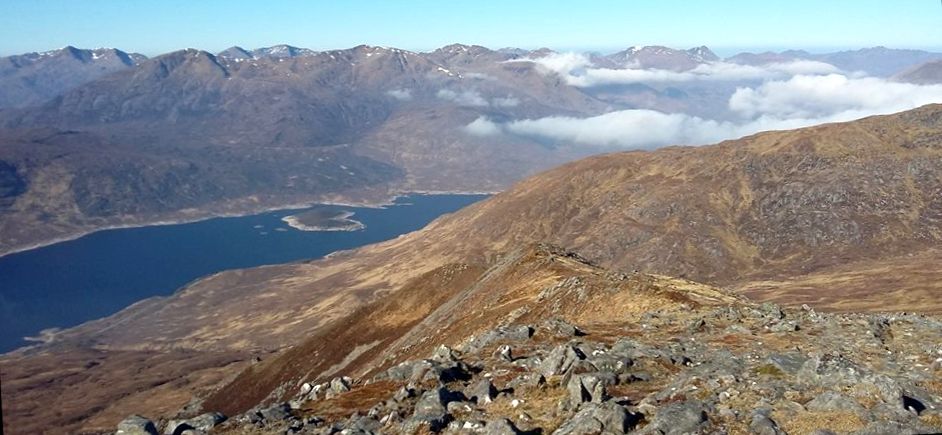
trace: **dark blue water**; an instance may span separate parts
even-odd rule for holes
[[[397,205],[382,209],[357,208],[336,206],[337,210],[355,211],[353,218],[365,224],[365,230],[350,232],[311,232],[295,230],[279,219],[301,210],[285,210],[244,217],[218,218],[194,223],[101,231],[77,239],[0,258],[0,353],[26,344],[22,337],[35,335],[45,328],[72,326],[111,314],[139,300],[156,295],[167,295],[196,278],[224,270],[318,258],[337,250],[348,249],[393,238],[401,234],[419,229],[438,216],[454,211],[486,197],[481,195],[418,195],[398,199]]]

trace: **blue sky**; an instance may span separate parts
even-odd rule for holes
[[[70,45],[86,48],[106,46],[152,55],[187,47],[217,51],[236,44],[248,48],[284,43],[316,49],[343,48],[363,43],[424,50],[455,42],[479,44],[495,48],[501,47],[612,50],[640,44],[658,44],[679,47],[707,45],[726,55],[738,49],[803,48],[815,51],[883,45],[898,48],[942,48],[942,5],[939,0],[764,0],[712,1],[690,0],[607,1],[505,0],[433,1],[353,0],[311,1],[129,0],[0,0],[0,55],[52,49]]]

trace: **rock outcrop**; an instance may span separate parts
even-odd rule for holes
[[[652,311],[643,323],[616,319],[577,325],[586,335],[561,338],[553,334],[552,325],[520,324],[536,332],[526,339],[505,335],[506,325],[484,333],[501,337],[484,346],[440,347],[426,359],[407,361],[387,371],[351,380],[350,389],[328,398],[308,398],[306,388],[299,390],[300,405],[274,419],[257,419],[246,413],[220,425],[213,433],[354,433],[613,434],[755,433],[759,434],[884,433],[918,434],[942,431],[942,373],[932,363],[942,358],[942,347],[925,343],[942,343],[942,320],[908,313],[888,316],[818,313],[809,309],[784,309],[779,306],[738,303]],[[444,355],[453,363],[467,368],[468,378],[412,377],[390,376],[402,366],[419,367]],[[860,331],[877,318],[898,338],[884,341]],[[769,327],[770,315],[799,324],[799,329],[777,330]],[[512,344],[518,356],[509,362],[495,350]],[[525,384],[516,381],[527,374],[542,377],[546,382]],[[696,333],[686,332],[691,321],[704,325]],[[612,360],[632,362],[617,368],[608,363]]]

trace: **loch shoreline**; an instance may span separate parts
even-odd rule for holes
[[[446,191],[421,190],[417,191],[404,191],[391,194],[380,200],[365,200],[361,201],[353,200],[343,201],[315,200],[307,202],[298,202],[272,206],[254,208],[248,207],[236,211],[215,213],[210,211],[199,213],[194,217],[187,217],[151,220],[143,220],[139,223],[104,225],[22,246],[4,250],[0,249],[0,258],[49,246],[64,242],[75,240],[97,232],[120,229],[125,229],[193,223],[218,218],[243,217],[257,214],[289,210],[300,210],[318,206],[338,206],[364,208],[375,208],[379,209],[394,205],[399,198],[415,195],[493,195],[499,192],[477,191]]]

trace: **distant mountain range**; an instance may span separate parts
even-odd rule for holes
[[[256,50],[262,56],[249,60],[188,49],[152,58],[70,89],[39,106],[0,111],[0,161],[5,162],[2,190],[9,205],[2,210],[0,250],[22,246],[103,226],[196,217],[177,213],[184,209],[205,208],[204,215],[321,200],[382,201],[400,191],[494,191],[523,175],[586,153],[513,138],[498,142],[464,134],[460,127],[483,115],[499,118],[602,113],[606,105],[537,71],[533,65],[504,63],[488,60],[466,67],[476,73],[466,77],[449,68],[462,61],[455,47],[424,55],[396,49],[362,46],[350,49],[315,53],[291,48]],[[453,55],[459,56],[444,64],[429,59]],[[493,56],[506,60],[513,56],[488,51]]]
[[[71,89],[112,73],[136,66],[147,60],[146,56],[110,48],[82,49],[69,46],[60,49],[39,53],[30,53],[0,58],[0,108],[33,106],[47,101]],[[880,47],[819,54],[800,50],[788,50],[780,52],[741,53],[722,60],[743,64],[756,65],[800,59],[822,61],[847,71],[863,71],[873,76],[887,77],[919,64],[942,58],[942,53]],[[635,46],[612,54],[592,56],[600,66],[624,67],[630,65],[641,68],[679,71],[688,70],[706,62],[715,62],[721,59],[706,46],[682,50],[659,46]],[[472,58],[476,63],[484,60],[499,61],[530,56],[539,57],[554,52],[549,49],[530,50],[509,48],[494,51],[484,47],[455,44],[427,53],[415,53],[443,65],[459,66],[461,61],[449,61],[448,52],[464,46],[465,62]],[[219,58],[237,62],[254,59],[287,59],[299,57],[315,56],[321,52],[282,44],[249,50],[236,46],[231,47],[216,54]]]
[[[801,50],[788,50],[780,52],[748,53],[741,53],[726,59],[732,62],[755,65],[799,59],[821,61],[835,66],[845,71],[861,71],[876,77],[889,77],[915,65],[930,61],[942,59],[942,53],[935,53],[921,50],[899,49],[894,49],[883,47],[874,47],[856,50],[851,50],[819,54],[814,54]]]
[[[284,45],[248,50],[235,46],[216,54],[190,48],[150,58],[113,49],[82,50],[74,48],[0,58],[0,253],[109,226],[189,219],[316,201],[378,202],[404,191],[498,191],[528,174],[607,149],[532,135],[489,135],[499,123],[557,117],[585,118],[625,109],[646,109],[725,121],[733,117],[728,108],[729,95],[754,78],[713,82],[644,82],[588,87],[574,85],[539,61],[556,61],[561,54],[550,50],[500,49],[454,44],[426,53],[365,45],[343,50],[316,51]],[[942,55],[921,51],[874,48],[820,55],[797,51],[735,55],[724,62],[757,65],[800,59],[828,62],[844,70],[887,76]],[[684,73],[722,62],[707,46],[683,50],[648,45],[605,55],[586,55],[596,67],[618,72],[630,69]]]
[[[148,58],[142,55],[109,48],[81,49],[69,46],[61,49],[40,53],[31,53],[0,58],[0,108],[9,107],[27,107],[41,104],[65,92],[106,75],[135,67]]]

